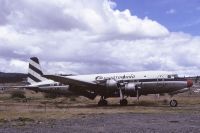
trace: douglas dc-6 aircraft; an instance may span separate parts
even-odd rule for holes
[[[127,97],[137,97],[138,101],[141,95],[156,94],[162,94],[167,93],[173,95],[184,92],[189,91],[189,88],[193,86],[193,81],[178,77],[178,75],[169,72],[161,71],[149,71],[135,72],[113,73],[101,74],[79,75],[44,75],[41,68],[39,61],[37,57],[30,58],[28,76],[28,81],[30,85],[21,87],[37,91],[52,93],[58,93],[64,95],[81,95],[86,97],[90,99],[94,99],[98,94],[100,97],[98,104],[100,106],[106,106],[108,103],[106,99],[112,97],[120,97],[120,105],[124,106],[128,104]],[[169,106],[176,107],[178,103],[176,100],[172,99]]]

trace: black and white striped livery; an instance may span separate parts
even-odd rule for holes
[[[28,83],[31,83],[29,84],[40,82],[45,80],[47,79],[43,77],[43,73],[38,59],[37,57],[32,57],[31,59],[30,57],[29,63],[28,76],[28,80],[27,78]]]

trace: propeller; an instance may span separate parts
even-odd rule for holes
[[[137,101],[139,101],[139,89],[136,90],[137,94]]]
[[[139,96],[140,98],[139,90],[140,92],[141,87],[136,85],[136,91],[137,101],[139,101]]]
[[[188,95],[190,95],[188,96],[192,95],[191,87],[189,87]]]
[[[189,95],[193,94],[192,93],[191,88],[193,85],[193,81],[188,79],[187,82],[187,86],[189,90]]]

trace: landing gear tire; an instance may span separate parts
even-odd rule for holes
[[[170,106],[173,107],[177,107],[178,103],[176,100],[171,100],[170,102]]]
[[[120,105],[123,106],[127,106],[128,102],[126,99],[122,99],[121,101],[120,99]]]
[[[107,106],[108,104],[109,103],[105,100],[101,100],[98,102],[98,106]]]

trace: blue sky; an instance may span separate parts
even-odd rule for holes
[[[133,15],[143,18],[146,16],[151,19],[156,21],[168,28],[171,32],[183,32],[188,33],[192,35],[200,35],[200,0],[114,0],[117,4],[116,8],[120,10],[129,9]]]

